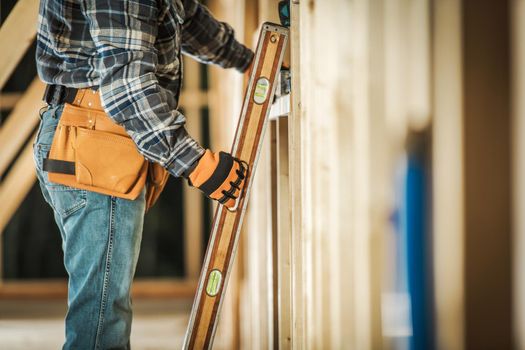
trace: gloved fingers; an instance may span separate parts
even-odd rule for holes
[[[245,181],[246,175],[246,167],[237,160],[235,160],[233,165],[226,179],[220,187],[210,195],[210,198],[217,200],[226,206],[230,208],[234,206],[237,198],[241,195]]]

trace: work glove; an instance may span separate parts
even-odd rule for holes
[[[236,209],[237,204],[237,200],[242,193],[247,173],[248,167],[246,163],[234,158],[231,154],[223,152],[216,153],[206,150],[204,154],[197,163],[195,167],[188,176],[188,180],[191,186],[197,187],[207,196],[212,199],[216,200],[231,210]]]

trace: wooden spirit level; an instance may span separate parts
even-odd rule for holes
[[[288,36],[288,28],[269,23],[265,23],[262,27],[239,121],[232,149],[232,154],[249,165],[244,194],[240,199],[236,211],[230,211],[220,204],[216,210],[209,242],[199,281],[198,289],[196,294],[184,343],[183,349],[211,349],[216,328],[220,309],[226,290],[228,278],[232,267],[243,218],[247,205],[249,192],[260,151],[270,109],[275,91],[275,80],[280,70]]]

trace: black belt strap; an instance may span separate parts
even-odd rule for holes
[[[75,88],[72,88],[61,85],[47,85],[44,93],[43,100],[49,105],[56,105],[64,103],[73,103],[77,93],[79,89]]]
[[[58,160],[46,158],[44,158],[43,161],[43,170],[48,172],[66,174],[71,175],[75,175],[75,164],[74,162]]]

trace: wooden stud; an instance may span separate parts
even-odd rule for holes
[[[186,111],[192,109],[196,111],[200,111],[200,109],[208,105],[208,92],[200,90],[199,86],[200,72],[199,63],[190,58],[186,58],[184,66],[185,77],[184,78],[184,88],[181,93],[179,100],[180,106]],[[190,116],[191,120],[190,123],[194,119],[200,119],[198,113],[194,116],[196,117]],[[188,123],[187,126],[193,129],[197,127]]]
[[[510,56],[509,23],[510,17],[509,0],[491,1],[462,0],[463,56],[463,125],[464,179],[465,249],[464,253],[465,311],[465,349],[512,349],[512,313],[515,308],[512,304],[511,255],[512,248],[511,199],[513,192],[511,177],[511,151],[510,142],[512,128],[510,106],[510,91],[511,81],[514,77],[509,68]]]
[[[0,203],[2,203],[2,209],[0,212],[0,238],[5,227],[16,210],[24,199],[34,183],[36,178],[35,171],[32,142],[29,142],[25,147],[20,156],[7,176],[2,182],[0,186]]]
[[[272,282],[275,278],[274,272],[275,262],[273,253],[272,220],[273,208],[271,204],[273,200],[272,195],[271,164],[272,160],[271,154],[272,148],[272,122],[270,122],[263,143],[256,173],[254,177],[250,197],[249,212],[244,225],[246,233],[245,242],[246,252],[245,261],[246,265],[245,296],[249,305],[247,306],[249,314],[253,316],[253,323],[251,319],[247,328],[249,332],[244,346],[251,349],[265,349],[274,348],[275,332],[275,296]],[[254,236],[253,232],[258,232]]]
[[[0,89],[4,86],[19,62],[22,58],[33,41],[36,33],[39,1],[35,0],[19,0],[16,4],[0,29],[0,47],[2,47],[2,53],[0,56]]]
[[[276,238],[277,258],[277,288],[275,298],[277,299],[278,319],[277,348],[282,349],[292,349],[292,331],[293,327],[292,316],[292,252],[291,247],[292,243],[291,228],[289,184],[289,163],[288,154],[289,150],[288,137],[288,117],[283,117],[276,120],[276,174],[277,178],[276,191],[276,208],[277,234],[273,236]]]
[[[10,110],[10,109],[14,108],[17,103],[23,95],[22,93],[3,93],[1,94],[0,95],[0,111]]]
[[[391,222],[387,219],[392,211],[390,205],[393,201],[394,191],[391,186],[395,165],[399,156],[397,152],[403,145],[399,140],[395,143],[388,132],[386,120],[385,89],[385,19],[385,6],[391,1],[373,1],[368,4],[368,46],[367,51],[368,61],[368,81],[373,82],[368,90],[368,115],[366,119],[368,136],[366,141],[368,150],[367,189],[367,197],[370,207],[362,204],[363,209],[368,211],[368,241],[369,251],[368,261],[355,261],[356,266],[363,265],[363,270],[368,273],[369,287],[369,302],[367,306],[370,319],[368,339],[370,349],[381,348],[383,344],[382,313],[383,276],[384,262],[383,250],[385,235],[391,228]],[[340,167],[339,171],[342,179],[349,175],[353,172],[347,167]],[[340,133],[338,149],[346,148],[350,145]],[[339,207],[344,207],[344,199],[352,194],[348,193],[344,196],[340,196]],[[337,129],[340,130],[340,125],[345,125],[349,128],[348,122],[340,121]],[[348,74],[345,79],[347,83],[351,83],[351,79]],[[339,110],[340,117],[346,114],[343,110]],[[363,118],[358,114],[354,114],[354,119]],[[344,272],[340,270],[340,278],[343,279]],[[356,319],[361,319],[364,315],[356,315]],[[339,85],[336,91],[343,87],[344,83]],[[340,295],[344,295],[344,289],[340,289]],[[344,342],[344,338],[340,337],[337,341]],[[344,218],[340,218],[340,225],[344,222]],[[340,183],[339,188],[344,187],[344,183]],[[360,236],[361,232],[355,231],[356,235]],[[401,12],[405,7],[399,6]],[[343,47],[350,45],[348,41]],[[345,159],[343,155],[338,159]],[[343,236],[345,231],[341,230]]]
[[[513,1],[511,11],[512,17],[512,47],[513,55],[511,68],[514,76],[512,88],[513,96],[513,143],[513,184],[514,189],[513,222],[514,227],[513,274],[514,285],[513,296],[514,307],[513,322],[513,329],[516,341],[513,345],[515,349],[525,349],[525,305],[525,218],[523,214],[525,210],[525,141],[525,133],[525,9],[525,1]]]
[[[271,292],[270,294],[272,303],[270,312],[272,316],[269,323],[271,322],[272,334],[267,347],[279,348],[280,329],[279,328],[279,316],[280,314],[278,293],[279,287],[279,262],[278,239],[279,235],[278,228],[278,174],[277,135],[277,120],[270,120],[269,125],[270,145],[269,168],[263,172],[260,166],[259,174],[264,174],[265,177],[270,179],[270,200],[266,202],[270,202],[271,220],[271,250],[270,254],[271,258],[267,260],[271,262],[271,279],[272,283],[270,288]],[[262,216],[259,210],[256,215]]]
[[[303,55],[301,43],[301,18],[300,5],[295,2],[291,4],[290,12],[291,16],[290,39],[291,75],[292,90],[291,95],[291,116],[288,120],[289,140],[290,194],[292,249],[292,317],[293,326],[292,331],[292,347],[298,349],[307,349],[306,337],[307,331],[306,324],[307,308],[305,295],[307,290],[307,266],[305,262],[305,249],[306,245],[303,228],[303,218],[305,214],[303,195],[304,186],[302,173],[305,155],[303,129],[302,89]]]
[[[406,24],[409,42],[409,55],[408,59],[405,63],[407,67],[409,94],[407,104],[409,123],[409,127],[413,130],[422,130],[429,127],[431,115],[431,102],[430,98],[431,80],[431,71],[430,48],[431,44],[430,35],[430,21],[429,0],[423,0],[421,1],[409,2],[405,12],[409,19]]]
[[[433,175],[433,230],[434,234],[433,243],[434,286],[438,286],[435,297],[437,349],[460,350],[465,348],[464,337],[464,279],[464,182],[463,128],[462,121],[463,106],[462,57],[462,13],[460,0],[433,2],[434,25],[433,54],[433,94],[434,105],[433,128]]]
[[[0,129],[0,148],[2,151],[0,154],[0,176],[4,172],[30,134],[34,129],[39,120],[38,114],[40,109],[44,106],[42,99],[44,91],[44,84],[36,77],[17,104],[7,120]]]
[[[197,280],[200,272],[203,253],[203,217],[202,194],[194,188],[190,188],[187,184],[184,187],[184,231],[185,259],[186,277],[192,280]],[[185,76],[183,93],[180,99],[181,105],[184,110],[187,119],[186,128],[189,134],[199,142],[202,142],[201,127],[201,108],[205,106],[206,100],[200,96],[206,97],[206,94],[199,90],[200,73],[199,69],[199,65],[194,59],[185,59],[184,66],[184,72]],[[193,97],[196,101],[189,103]]]
[[[279,22],[278,6],[279,0],[261,0],[257,1],[258,5],[258,11],[257,15],[259,20],[258,26],[262,25],[265,22],[270,22],[278,24]]]

